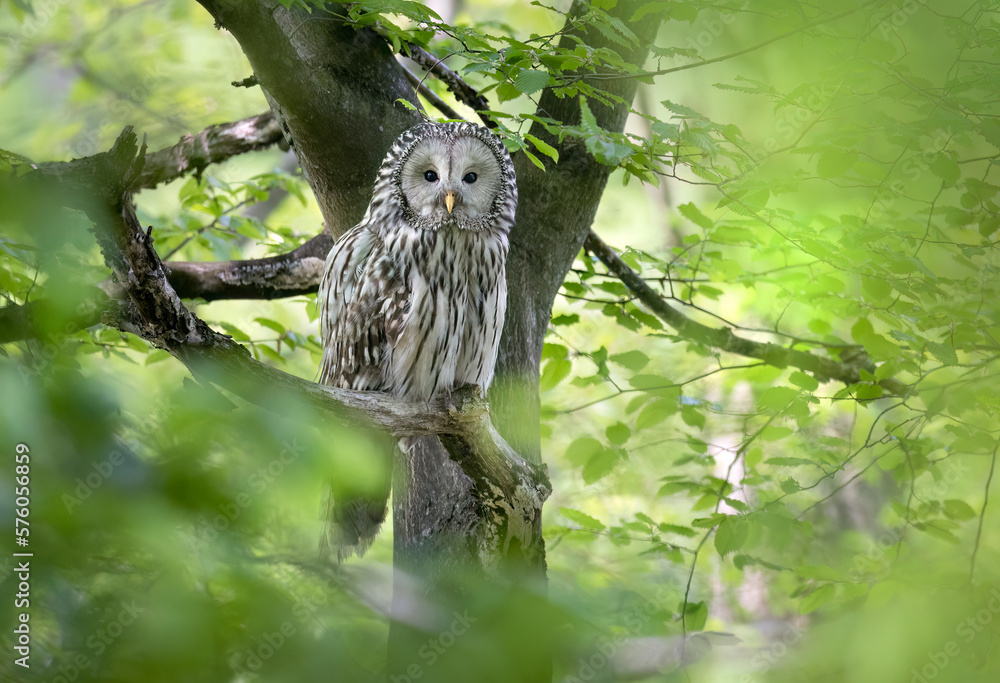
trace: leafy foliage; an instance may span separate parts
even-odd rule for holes
[[[609,0],[559,7],[469,5],[468,15],[446,20],[420,2],[372,0],[338,6],[359,29],[376,28],[400,54],[412,43],[441,56],[492,102],[488,113],[511,150],[550,170],[570,142],[615,171],[594,229],[622,246],[622,258],[673,306],[699,322],[861,369],[859,381],[845,386],[799,368],[775,366],[693,340],[650,311],[592,255],[583,251],[562,287],[542,357],[543,444],[556,490],[545,518],[552,604],[490,605],[488,589],[469,588],[470,602],[499,617],[461,641],[503,676],[495,645],[537,636],[557,651],[557,675],[584,680],[627,641],[726,649],[687,668],[691,680],[883,680],[911,669],[928,680],[986,680],[996,669],[997,512],[988,504],[1000,434],[1000,281],[997,262],[1000,57],[995,8],[988,4],[839,2],[824,8],[789,2],[647,2],[623,21]],[[181,369],[139,338],[96,325],[77,331],[69,324],[106,270],[80,216],[50,213],[39,223],[20,197],[0,196],[0,290],[11,305],[33,301],[41,289],[57,303],[39,340],[4,346],[0,394],[15,397],[0,422],[5,445],[29,440],[36,462],[32,539],[51,561],[37,580],[38,644],[51,658],[47,678],[86,656],[80,675],[109,680],[229,680],[244,670],[268,679],[327,676],[333,666],[355,681],[379,669],[385,622],[367,608],[372,585],[362,570],[333,571],[314,560],[319,482],[329,476],[364,476],[365,435],[317,433],[306,411],[300,424],[285,424],[184,383]],[[241,92],[217,96],[216,36],[204,14],[184,3],[106,5],[87,2],[2,16],[0,35],[14,36],[0,63],[2,137],[0,175],[23,173],[31,162],[104,150],[124,123],[144,125],[164,145],[184,130],[259,111],[265,103]],[[320,220],[299,176],[275,170],[276,154],[262,161],[236,161],[140,197],[143,224],[152,224],[160,255],[194,260],[247,258],[288,251],[315,233]],[[199,312],[266,362],[312,377],[319,353],[312,296],[290,301],[204,304]],[[602,129],[594,112],[618,98],[610,86],[623,77],[643,84],[625,133]],[[179,48],[161,37],[163,23],[206,45],[183,69],[208,69],[210,86],[161,67]],[[647,64],[629,63],[620,53],[637,40],[630,22],[664,21]],[[89,643],[133,599],[148,615],[102,648]],[[568,126],[535,111],[545,90],[580,103],[580,120]],[[71,74],[58,116],[27,76],[60,74]],[[246,210],[284,192],[297,196],[261,221]],[[287,621],[293,631],[269,661],[259,653]],[[142,59],[118,60],[100,45],[108,35]],[[893,396],[880,381],[901,380],[911,393]],[[328,3],[282,0],[320,15]],[[381,542],[373,559],[387,562],[390,544]],[[568,36],[567,28],[586,28],[587,41]],[[0,471],[9,510],[9,469]]]

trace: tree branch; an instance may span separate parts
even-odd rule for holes
[[[412,84],[419,94],[426,98],[429,103],[450,119],[462,119],[463,117],[457,112],[432,90],[420,79],[409,70],[403,67],[406,78]]]
[[[49,333],[56,332],[67,335],[100,323],[102,314],[109,304],[108,296],[99,288],[95,287],[83,299],[74,314],[66,319],[61,329],[53,331],[49,329],[55,308],[52,301],[43,299],[22,305],[10,305],[0,308],[0,345],[25,339],[45,339]]]
[[[453,93],[458,101],[473,109],[480,118],[484,125],[490,128],[496,128],[497,124],[482,112],[489,109],[488,101],[456,73],[444,64],[444,60],[433,55],[421,47],[412,43],[405,43],[407,56],[444,82],[449,91]]]
[[[270,111],[238,121],[211,126],[196,134],[183,136],[176,145],[161,150],[147,156],[144,170],[138,181],[138,187],[152,188],[162,183],[170,181],[193,171],[197,176],[210,164],[217,163],[243,153],[267,148],[282,141],[283,137],[280,125]]]
[[[169,280],[181,298],[201,298],[211,301],[225,299],[272,299],[312,293],[317,290],[326,256],[335,242],[329,234],[321,233],[290,252],[267,258],[217,262],[168,262],[163,264]]]
[[[317,290],[323,263],[334,242],[330,235],[321,233],[290,252],[267,258],[221,262],[170,262],[162,264],[168,279],[179,297],[186,299],[200,298],[210,301],[226,299],[273,299],[311,293]],[[178,144],[147,155],[141,172],[135,183],[135,188],[151,188],[192,172],[201,173],[209,164],[222,162],[234,156],[267,148],[283,140],[280,127],[270,111],[238,121],[215,125],[196,134],[184,136]],[[50,317],[51,302],[44,299],[22,305],[10,305],[0,308],[0,344],[30,338],[42,338],[46,332],[44,321]],[[123,298],[125,292],[115,283],[106,281],[87,298],[59,332],[67,334],[98,324],[111,299]],[[40,163],[35,168],[48,178],[61,178],[69,185],[82,175],[92,175],[93,161],[88,159],[65,162]]]
[[[758,342],[738,336],[729,328],[713,328],[692,320],[671,306],[633,270],[621,259],[615,251],[591,231],[584,244],[584,248],[592,253],[640,299],[653,313],[676,331],[679,337],[732,353],[760,360],[779,368],[794,367],[810,372],[821,381],[835,380],[848,384],[861,382],[860,369],[875,373],[875,366],[868,360],[861,367],[769,343]],[[900,381],[889,378],[878,383],[890,393],[900,396],[907,396],[911,390]]]

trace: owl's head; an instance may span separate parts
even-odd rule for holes
[[[486,128],[468,123],[428,123],[406,130],[385,160],[392,168],[391,180],[395,196],[406,219],[417,228],[436,229],[449,224],[468,230],[497,230],[507,233],[513,222],[517,193],[512,161],[501,141]]]

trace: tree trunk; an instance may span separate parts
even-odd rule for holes
[[[416,101],[402,71],[382,39],[368,29],[357,31],[333,15],[284,9],[276,0],[243,1],[199,0],[239,41],[274,112],[291,142],[322,209],[328,231],[337,236],[357,222],[364,212],[381,158],[401,131],[419,122],[417,115],[395,103],[400,98]],[[540,357],[554,297],[588,232],[611,170],[596,163],[578,139],[558,143],[535,123],[531,132],[559,148],[559,164],[548,163],[544,173],[522,155],[515,155],[520,200],[507,269],[509,299],[495,382],[490,395],[495,425],[511,446],[530,462],[540,463],[538,376]],[[395,467],[393,503],[394,562],[397,569],[393,613],[403,616],[418,597],[429,597],[435,605],[461,604],[462,588],[471,576],[487,577],[505,590],[544,594],[545,566],[540,514],[535,515],[532,547],[507,548],[502,557],[483,557],[488,546],[481,502],[474,496],[472,483],[434,437],[424,437],[414,452]],[[404,675],[427,640],[426,630],[395,621],[390,632],[390,675]],[[630,26],[641,37],[638,44],[624,49],[596,33],[581,36],[590,46],[616,49],[626,61],[642,64],[658,24],[648,19],[640,26]],[[539,105],[549,117],[571,124],[579,123],[580,107],[576,99],[560,99],[547,89]],[[622,131],[629,109],[625,103],[610,108],[592,101],[591,107],[601,126],[612,131]],[[552,675],[543,652],[521,657],[518,680],[549,680]],[[637,83],[632,78],[599,83],[631,103]],[[611,13],[627,22],[641,2],[623,2]],[[573,13],[586,12],[586,5],[576,4]]]

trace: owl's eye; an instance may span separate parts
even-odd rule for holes
[[[434,182],[438,179],[438,175],[433,170],[429,170],[424,173],[424,177],[426,181],[430,182]]]
[[[477,179],[477,174],[473,172],[468,172],[463,178],[463,182],[470,184],[475,183]]]

